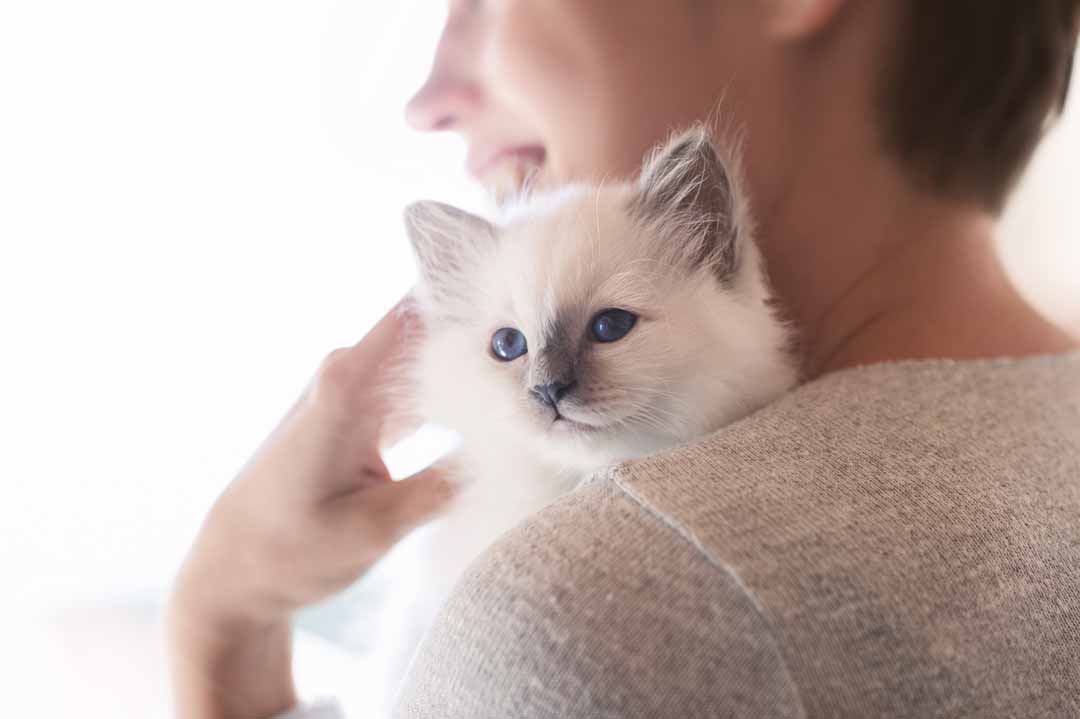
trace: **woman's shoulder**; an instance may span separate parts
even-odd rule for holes
[[[1077,528],[1080,503],[1075,481],[1080,474],[1080,351],[1068,354],[1017,359],[903,361],[842,370],[804,385],[751,416],[697,442],[614,468],[611,481],[703,546],[714,547],[735,565],[756,566],[763,542],[786,547],[803,557],[828,562],[830,557],[860,558],[873,538],[887,556],[889,537],[903,532],[928,543],[947,541],[950,528],[969,523],[990,527],[1000,519],[1002,541],[1026,522]],[[1003,516],[1001,506],[1014,508]]]
[[[959,430],[962,424],[1001,424],[1002,419],[1019,424],[1037,419],[1025,409],[1039,408],[1041,424],[1075,416],[1080,398],[1080,350],[1068,353],[1016,358],[903,360],[859,366],[832,372],[800,386],[741,423],[720,431],[717,436],[740,437],[770,430],[790,434],[813,434],[819,431],[852,429],[851,424],[889,431],[903,425],[932,434],[951,429]],[[996,422],[984,415],[989,409],[998,409]],[[847,438],[855,442],[863,437],[863,432],[852,432]]]
[[[855,411],[869,415],[881,414],[883,420],[939,407],[942,395],[958,401],[957,414],[962,414],[967,410],[980,410],[991,403],[1004,403],[1013,407],[1037,404],[1053,409],[1059,406],[1070,411],[1076,410],[1076,392],[1080,387],[1080,350],[1059,354],[1050,354],[1015,358],[1003,357],[964,360],[944,359],[903,360],[858,366],[833,372],[800,386],[778,403],[767,408],[765,413],[774,417],[802,412],[831,416],[831,411]]]
[[[901,472],[909,462],[916,472],[924,451],[984,452],[1005,462],[1012,458],[997,441],[1001,437],[1029,439],[1034,446],[1059,436],[1075,441],[1080,424],[1080,352],[1013,359],[999,358],[976,360],[909,360],[860,366],[833,372],[800,386],[754,414],[699,441],[627,465],[625,475],[637,479],[692,462],[719,455],[742,460],[727,464],[755,474],[767,471],[788,476],[810,466],[839,461],[843,457],[872,460]],[[858,461],[851,466],[835,467],[844,473],[872,467]]]
[[[708,498],[730,505],[733,499],[746,500],[745,511],[788,512],[803,494],[840,493],[846,496],[916,481],[925,486],[963,477],[967,484],[1022,466],[1051,478],[1068,472],[1070,463],[1080,463],[1080,351],[1067,354],[1014,359],[904,361],[863,366],[835,372],[803,385],[746,418],[700,440],[617,467],[613,479],[651,506],[669,504],[699,506]]]
[[[1020,360],[908,362],[846,370],[802,386],[774,404],[698,442],[611,469],[510,532],[472,566],[419,650],[397,716],[714,716],[719,706],[736,716],[800,716],[811,706],[866,716],[905,716],[916,694],[922,715],[937,715],[977,687],[998,706],[1028,712],[1031,685],[1080,686],[1080,667],[1070,660],[1080,648],[1060,611],[1063,598],[1080,596],[1080,385],[1080,354]],[[927,644],[931,634],[946,644]]]

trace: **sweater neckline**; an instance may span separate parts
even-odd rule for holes
[[[969,368],[973,370],[988,369],[1014,368],[1028,365],[1035,366],[1060,364],[1065,365],[1080,364],[1080,349],[1074,349],[1061,353],[1049,353],[1021,356],[1001,356],[967,359],[945,358],[912,358],[869,363],[847,367],[821,375],[803,384],[803,386],[837,378],[844,375],[909,368],[914,369],[930,369],[937,368],[960,369]]]

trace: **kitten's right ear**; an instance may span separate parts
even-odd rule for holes
[[[496,228],[487,220],[455,207],[434,201],[423,201],[408,205],[404,214],[407,233],[413,248],[422,280],[436,306],[444,305],[451,300],[465,298],[470,287],[469,278],[473,276],[482,256],[494,247],[496,239]]]

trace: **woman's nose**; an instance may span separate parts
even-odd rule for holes
[[[460,32],[451,21],[444,30],[428,78],[407,104],[405,110],[406,121],[415,129],[422,131],[458,130],[480,106],[482,101],[482,90],[474,78],[471,58],[474,48],[469,47],[471,38],[465,33]]]
[[[438,68],[434,68],[432,74],[406,105],[405,114],[407,123],[415,129],[422,131],[436,131],[457,129],[465,118],[478,106],[478,94],[475,88],[453,77],[442,76],[438,75]]]

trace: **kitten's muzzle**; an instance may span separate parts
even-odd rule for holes
[[[576,386],[576,379],[569,382],[555,382],[535,385],[530,391],[531,395],[543,404],[555,409],[559,401],[564,396]]]

